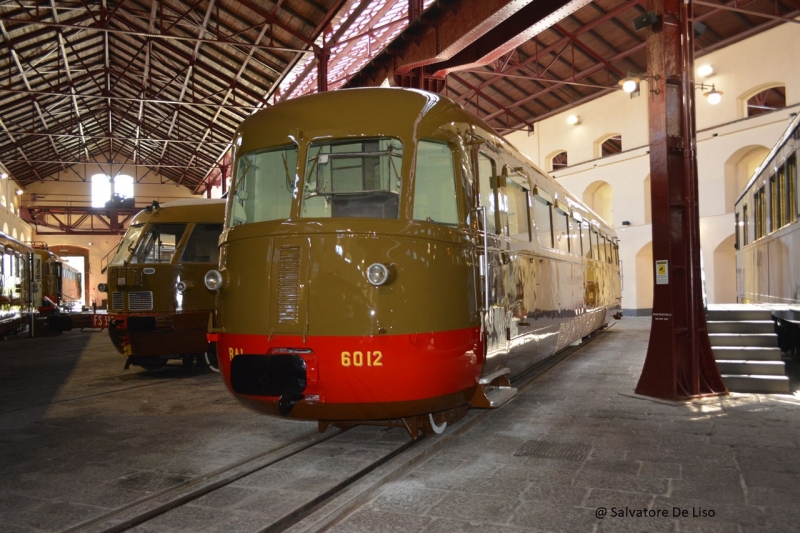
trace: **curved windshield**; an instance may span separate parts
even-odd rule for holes
[[[401,185],[403,146],[400,140],[392,138],[344,140],[313,143],[309,146],[300,216],[307,218],[337,218],[360,217],[394,219],[398,218],[399,196]]]
[[[126,232],[114,256],[109,265],[122,265],[125,261],[129,261],[130,257],[133,252],[133,246],[137,241],[145,224],[131,225]]]
[[[228,223],[231,227],[247,223],[262,222],[289,218],[290,214],[296,177],[297,147],[294,145],[246,153],[239,157],[234,179],[232,208]]]

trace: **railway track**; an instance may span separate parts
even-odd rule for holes
[[[180,512],[200,499],[213,499],[215,492],[226,487],[271,486],[270,479],[277,479],[301,465],[314,465],[314,475],[320,480],[317,492],[281,510],[280,515],[266,519],[259,533],[314,533],[326,530],[368,499],[383,485],[400,477],[426,460],[449,441],[467,432],[493,412],[473,410],[460,422],[440,435],[412,441],[404,431],[397,429],[390,432],[381,427],[363,426],[344,431],[330,427],[326,433],[308,432],[289,442],[152,495],[68,529],[64,533],[116,533],[138,526],[159,528],[159,520],[168,519],[170,513]],[[544,361],[516,380],[513,385],[522,388],[582,347],[569,348]],[[344,466],[337,461],[318,461],[327,454],[322,448],[363,448],[371,446],[375,452],[359,461],[348,460]]]

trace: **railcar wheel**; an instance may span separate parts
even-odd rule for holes
[[[207,366],[211,371],[215,372],[219,372],[219,367],[216,350],[216,343],[210,343],[208,349],[204,353],[204,359]]]
[[[433,413],[429,413],[427,418],[427,422],[423,426],[427,434],[429,429],[430,433],[437,434],[443,433],[447,426],[447,420],[441,421],[441,423],[437,425],[435,418]]]

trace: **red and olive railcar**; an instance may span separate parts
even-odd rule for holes
[[[217,343],[221,371],[228,389],[245,405],[267,414],[330,423],[376,422],[439,431],[472,407],[497,407],[516,393],[508,380],[608,323],[621,306],[617,241],[612,228],[484,123],[445,97],[417,90],[355,89],[306,96],[270,107],[245,120],[236,133],[234,173],[222,237],[220,268],[206,274],[207,287],[218,290],[216,322],[209,336]]]

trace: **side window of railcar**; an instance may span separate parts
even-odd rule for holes
[[[605,250],[603,245],[602,247],[602,241],[598,232],[592,230],[592,243],[595,249],[595,255],[594,259],[601,261],[605,261]]]
[[[493,179],[496,175],[496,165],[493,159],[482,152],[478,154],[478,169],[480,200],[480,205],[486,207],[486,218],[489,233],[497,233],[496,214],[496,198],[493,183]]]
[[[796,153],[792,153],[786,160],[786,205],[787,223],[791,223],[797,220],[798,210],[797,197],[798,179]]]
[[[533,206],[534,210],[534,219],[539,245],[544,247],[553,248],[553,239],[551,211],[551,202],[546,198],[537,194],[534,198]]]
[[[312,143],[309,147],[305,167],[305,176],[300,216],[306,218],[368,218],[397,219],[399,215],[399,199],[401,188],[403,146],[400,140],[387,137],[374,139],[344,140]]]
[[[568,213],[557,207],[554,211],[553,215],[554,225],[554,231],[556,244],[556,248],[566,253],[569,253],[569,231],[568,220],[569,216]]]
[[[219,263],[219,251],[218,242],[222,229],[222,224],[196,224],[181,255],[180,262],[195,263]]]
[[[458,220],[457,202],[452,150],[444,143],[424,140],[419,142],[417,147],[414,192],[413,219],[452,225],[456,225]]]
[[[583,220],[580,224],[580,236],[582,249],[584,257],[588,258],[592,258],[592,251],[590,237],[590,229],[588,220]]]
[[[767,221],[765,189],[762,185],[755,193],[755,207],[756,211],[755,216],[755,239],[757,240],[761,238],[766,234]]]
[[[176,248],[180,241],[186,228],[186,224],[152,224],[147,227],[146,232],[142,238],[131,259],[131,263],[170,263],[175,253]]]
[[[747,204],[743,204],[742,209],[742,247],[747,246],[749,241],[748,237],[749,227],[748,212],[748,208]]]
[[[572,254],[579,257],[582,256],[582,247],[580,231],[581,222],[573,217],[568,217],[570,240],[570,246]]]
[[[290,214],[296,177],[297,149],[295,145],[247,153],[240,155],[233,180],[233,197],[229,225],[235,226],[247,223],[261,222],[288,218]]]
[[[606,252],[606,257],[607,263],[612,264],[613,262],[613,257],[612,244],[610,238],[609,238],[604,235],[603,234],[603,239],[605,244]]]
[[[782,226],[781,205],[779,175],[777,173],[772,175],[769,179],[770,199],[769,232],[775,231]]]
[[[504,206],[507,210],[508,233],[510,238],[522,241],[530,241],[529,200],[528,190],[511,179],[507,179],[504,191],[506,201]]]

